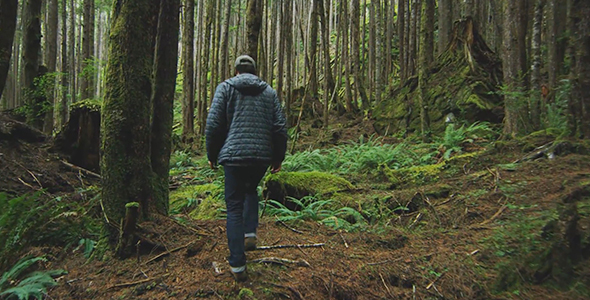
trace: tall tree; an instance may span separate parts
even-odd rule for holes
[[[563,75],[563,69],[562,71],[567,43],[566,33],[567,1],[561,0],[549,0],[548,5],[548,44],[547,42],[548,50],[548,77],[550,89],[555,89],[560,75]]]
[[[319,20],[319,12],[318,14],[320,0],[313,0],[311,9],[309,45],[309,61],[310,59],[309,68],[309,85],[310,86],[306,87],[308,92],[306,96],[310,99],[316,97],[318,92],[317,65],[317,48]]]
[[[226,78],[230,76],[230,71],[231,69],[229,63],[229,35],[231,19],[232,0],[226,0],[226,6],[225,19],[224,17],[225,24],[223,32],[223,36],[221,48],[222,52],[221,65],[221,75],[220,73],[221,78]]]
[[[82,62],[81,60],[82,73],[80,85],[81,98],[85,99],[94,97],[94,74],[92,64],[93,64],[94,42],[94,20],[95,0],[84,0],[83,11],[83,30],[82,53]]]
[[[430,132],[430,124],[426,97],[427,93],[425,84],[428,74],[429,68],[433,61],[433,53],[434,39],[433,35],[434,29],[434,23],[435,0],[422,0],[422,17],[420,37],[419,64],[419,78],[420,100],[420,111],[421,129],[422,135],[425,141],[428,141]]]
[[[60,101],[59,120],[59,124],[62,125],[67,122],[68,114],[68,83],[69,85],[68,76],[68,52],[67,17],[67,0],[61,0],[61,35],[62,40],[61,49],[61,82],[62,88]]]
[[[518,1],[506,1],[504,4],[504,27],[503,50],[503,67],[505,91],[504,97],[505,101],[504,135],[515,137],[519,132],[524,131],[523,124],[524,113],[520,95],[523,91],[524,85],[524,80],[526,57],[525,36],[526,23],[524,18],[525,10],[524,2]]]
[[[75,0],[69,0],[69,4],[70,20],[68,37],[69,61],[69,82],[70,84],[69,91],[72,103],[76,102],[77,98],[77,85],[78,81],[76,77],[77,73],[76,54],[76,25]]]
[[[49,73],[53,73],[56,71],[58,42],[58,0],[48,0],[47,5],[47,14],[45,48],[45,53],[44,57],[46,66]],[[51,133],[53,129],[53,108],[55,103],[54,94],[54,85],[50,83],[46,95],[49,104],[51,104],[51,109],[47,110],[45,117],[44,132]],[[51,78],[55,78],[53,75]]]
[[[113,3],[112,21],[106,75],[105,96],[102,109],[101,128],[102,133],[101,144],[102,153],[101,158],[102,196],[106,215],[112,226],[106,226],[111,242],[116,242],[119,237],[118,225],[124,218],[127,204],[133,202],[139,205],[140,210],[139,221],[146,219],[152,214],[166,214],[167,204],[153,197],[154,179],[150,158],[150,147],[152,107],[151,102],[154,47],[154,37],[160,0],[118,0]]]
[[[257,62],[258,54],[258,48],[259,36],[262,24],[264,4],[262,0],[248,0],[247,15],[247,36],[248,40],[247,47],[247,54],[251,56]]]
[[[324,0],[319,0],[319,12],[321,25],[322,39],[322,46],[324,57],[324,113],[324,125],[326,128],[328,124],[329,108],[330,99],[335,87],[333,86],[335,85],[331,66],[330,43],[328,18],[324,3]]]
[[[590,44],[590,3],[585,0],[573,0],[572,5],[572,39],[575,51],[575,64],[573,67],[573,97],[569,97],[571,102],[570,107],[574,116],[574,121],[572,133],[579,137],[590,139]]]
[[[24,19],[23,56],[24,72],[22,88],[23,88],[27,106],[27,122],[40,129],[43,123],[41,118],[43,105],[41,97],[35,97],[35,90],[34,79],[38,77],[39,73],[39,55],[41,48],[41,14],[42,0],[28,0],[25,4]]]
[[[406,7],[407,0],[399,0],[398,5],[398,20],[397,24],[398,34],[399,63],[400,68],[400,72],[399,76],[401,85],[405,80],[405,73],[406,67],[405,63],[406,59],[405,58],[407,50],[405,43],[406,25],[405,25],[407,21],[405,15],[406,17],[406,13],[407,5]]]
[[[369,104],[369,100],[366,94],[361,77],[361,71],[360,64],[361,66],[360,49],[360,4],[359,0],[352,0],[351,3],[351,52],[352,57],[351,62],[353,66],[352,71],[354,78],[354,82],[356,90],[355,94],[360,96],[364,107]]]
[[[543,14],[544,10],[545,0],[536,0],[534,11],[534,18],[532,27],[531,48],[532,55],[531,74],[531,83],[529,101],[529,108],[530,116],[534,130],[539,129],[540,125],[540,109],[543,102],[541,92],[541,65],[542,61],[541,52]]]
[[[444,52],[450,40],[452,32],[453,18],[453,12],[452,8],[453,0],[438,0],[438,34],[438,54]]]
[[[18,0],[4,0],[0,2],[0,32],[2,33],[0,36],[0,99],[2,96],[6,82],[11,60],[14,35],[16,27],[18,3]]]
[[[194,0],[184,0],[184,22],[182,39],[183,51],[182,64],[183,80],[183,98],[182,107],[183,123],[182,140],[189,143],[194,134],[194,99],[195,95],[194,82],[194,26]]]
[[[168,204],[169,178],[169,166],[172,142],[173,108],[177,71],[179,20],[179,14],[180,0],[161,0],[155,48],[154,67],[154,87],[152,96],[153,110],[151,129],[151,165],[156,177],[153,197],[155,202]]]

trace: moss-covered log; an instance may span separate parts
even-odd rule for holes
[[[498,93],[502,78],[501,64],[495,53],[491,51],[477,31],[471,18],[455,22],[452,38],[444,52],[439,55],[434,66],[427,71],[423,79],[424,107],[420,107],[420,91],[417,77],[410,78],[403,85],[392,90],[389,96],[375,109],[376,129],[380,133],[401,131],[410,132],[418,132],[421,127],[420,111],[426,108],[428,112],[432,132],[444,132],[445,118],[451,112],[460,119],[470,122],[479,121],[501,122],[503,117],[502,98]]]
[[[157,23],[160,0],[138,0],[136,1],[114,1],[106,76],[105,95],[101,119],[102,138],[101,143],[102,152],[101,163],[102,185],[102,197],[106,213],[112,223],[119,224],[125,213],[125,205],[129,202],[138,202],[140,207],[140,221],[153,213],[166,213],[166,204],[154,201],[152,195],[155,176],[151,168],[150,147],[152,105],[151,101],[155,30]],[[118,233],[109,226],[112,242],[118,238]]]
[[[264,199],[272,199],[280,202],[290,209],[300,209],[296,204],[288,200],[289,197],[300,199],[306,196],[315,195],[331,195],[337,192],[351,190],[353,187],[351,183],[344,179],[335,175],[319,172],[280,172],[280,173],[269,175],[265,181],[265,188],[263,192]]]

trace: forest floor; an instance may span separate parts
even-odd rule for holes
[[[433,178],[415,183],[392,184],[386,176],[374,176],[370,180],[350,179],[355,187],[345,192],[360,212],[372,205],[380,211],[394,212],[357,230],[336,229],[314,220],[286,223],[267,213],[260,221],[258,247],[286,245],[293,247],[263,249],[247,253],[249,281],[242,283],[234,282],[226,260],[228,254],[224,220],[193,220],[184,212],[143,225],[156,232],[162,249],[142,250],[129,259],[117,260],[107,253],[99,259],[85,241],[99,239],[86,233],[62,243],[45,242],[23,249],[21,253],[48,258],[37,269],[63,269],[68,273],[56,279],[59,284],[48,292],[47,299],[388,299],[590,299],[590,265],[588,261],[590,230],[590,164],[589,147],[570,140],[550,159],[544,157],[516,162],[553,139],[546,136],[507,142],[470,143],[463,148],[463,157],[447,161],[443,170]],[[0,190],[12,197],[33,192],[39,194],[39,201],[53,201],[57,198],[69,203],[68,208],[101,220],[100,205],[92,195],[99,183],[97,178],[63,163],[60,154],[51,152],[51,142],[32,142],[0,135]],[[350,124],[331,130],[304,128],[297,149],[328,148],[357,138],[360,133],[372,134],[370,121],[352,120]],[[204,183],[198,176],[206,167],[204,160],[196,158],[198,162],[174,174],[172,189]],[[70,214],[68,224],[93,227],[88,223],[80,222],[82,215]],[[304,246],[322,243],[317,248]],[[12,263],[21,256],[9,259]]]

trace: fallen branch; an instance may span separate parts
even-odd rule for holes
[[[278,217],[276,222],[280,224],[294,232],[299,234],[303,234],[303,232],[291,227],[284,222],[279,220],[278,221]]]
[[[152,281],[157,281],[162,279],[170,275],[171,274],[167,273],[159,277],[150,279],[150,278],[137,281],[119,284],[114,285],[107,288],[107,289],[118,288],[135,286],[136,285],[146,283]]]
[[[271,257],[265,257],[263,258],[255,259],[248,262],[255,263],[270,263],[282,265],[291,264],[293,264],[304,267],[311,267],[311,265],[306,261],[302,259],[300,260],[292,260],[283,258]]]
[[[418,213],[418,214],[414,220],[409,226],[408,228],[411,229],[413,227],[422,219],[423,215],[422,213]]]
[[[63,160],[61,160],[62,163],[68,167],[70,167],[70,168],[92,176],[100,179],[101,177],[102,176],[98,174],[86,169],[80,167],[67,162]]]
[[[445,274],[444,272],[439,275],[441,276],[436,277],[427,287],[426,285],[426,290],[428,290],[434,286],[434,284]]]
[[[273,249],[292,248],[306,248],[321,247],[325,246],[325,243],[317,243],[316,244],[312,244],[292,245],[281,245],[265,246],[261,246],[256,248],[255,250],[268,250]]]
[[[507,207],[506,205],[503,205],[490,219],[486,220],[479,224],[478,225],[478,226],[482,226],[487,224],[491,222],[497,218]]]
[[[346,248],[349,248],[349,246],[343,235],[340,233],[339,232],[340,237],[341,237]]]
[[[380,278],[387,291],[387,292],[392,299],[394,298],[391,292],[391,291],[387,285],[381,273],[379,273]]]
[[[144,263],[147,264],[160,258],[164,256],[166,256],[172,253],[177,251],[188,247],[194,243],[196,243],[193,241],[187,244],[170,250],[159,254],[149,259]]]
[[[368,266],[371,266],[383,264],[391,262],[396,262],[402,260],[402,258],[398,258],[394,260],[392,260],[390,259],[382,261],[370,263],[365,264]]]

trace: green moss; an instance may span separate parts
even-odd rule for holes
[[[392,169],[385,165],[381,165],[380,169],[384,175],[388,178],[391,183],[395,185],[406,184],[415,184],[420,185],[429,182],[437,181],[441,172],[446,166],[446,162],[444,161],[437,164],[421,166],[417,166],[406,168],[396,170]]]
[[[128,208],[137,208],[139,207],[139,203],[137,202],[130,202],[126,204],[125,207]]]
[[[346,180],[338,176],[326,173],[314,171],[315,172],[281,172],[267,176],[265,180],[265,184],[271,182],[278,183],[284,191],[288,187],[289,187],[299,190],[306,190],[316,194],[329,194],[341,191],[353,189],[353,185]]]
[[[184,186],[176,190],[170,192],[170,213],[177,213],[190,208],[198,204],[197,199],[204,199],[210,196],[217,198],[219,197],[223,191],[223,187],[215,184],[206,184],[202,185],[194,185]]]
[[[97,99],[86,99],[81,101],[76,102],[71,105],[71,110],[73,110],[83,108],[87,108],[92,111],[101,111],[102,101]]]
[[[189,213],[189,216],[194,219],[203,220],[211,220],[218,219],[222,217],[222,212],[225,207],[224,201],[220,197],[216,197],[212,195],[205,198],[196,208]]]

